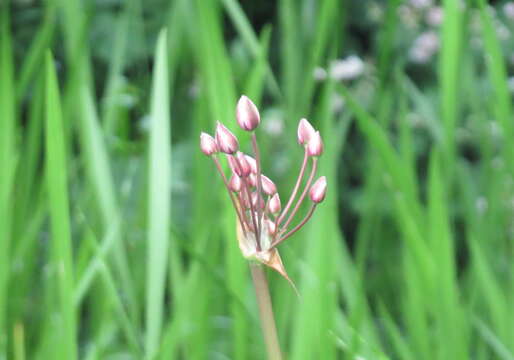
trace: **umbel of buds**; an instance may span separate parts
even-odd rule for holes
[[[202,132],[200,136],[200,147],[203,153],[212,159],[222,179],[234,207],[238,221],[237,226],[239,246],[244,257],[256,260],[274,269],[289,280],[276,247],[301,229],[311,217],[317,205],[324,200],[327,188],[326,177],[322,176],[313,183],[318,164],[318,158],[323,152],[323,143],[319,132],[305,119],[300,120],[297,132],[298,142],[304,149],[304,155],[297,179],[286,204],[283,209],[277,188],[273,181],[262,173],[260,154],[255,130],[261,121],[258,109],[250,99],[243,95],[238,102],[236,109],[237,124],[244,130],[250,132],[254,157],[239,151],[239,143],[235,135],[218,121],[214,137]],[[292,229],[290,226],[308,193],[311,203],[310,208],[301,220]],[[224,153],[231,174],[225,174],[218,153]],[[307,175],[307,179],[302,189],[301,184]]]

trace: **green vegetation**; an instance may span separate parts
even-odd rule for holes
[[[246,94],[261,108],[262,122],[258,132],[265,172],[275,179],[283,200],[290,193],[303,153],[296,143],[296,125],[303,116],[321,131],[325,147],[318,172],[327,177],[328,195],[305,228],[279,246],[282,259],[301,296],[278,274],[267,271],[281,346],[285,359],[514,360],[514,121],[512,105],[514,14],[500,3],[494,12],[485,1],[444,0],[438,9],[429,1],[288,0],[253,2],[230,0],[110,1],[49,0],[0,2],[0,359],[264,359],[266,354],[249,269],[237,246],[234,212],[213,164],[198,148],[200,130],[212,132],[218,119],[239,135],[234,109],[240,94]],[[338,75],[334,61],[355,54],[364,60],[351,75]],[[436,10],[445,14],[439,25]],[[249,152],[249,141],[240,145]]]

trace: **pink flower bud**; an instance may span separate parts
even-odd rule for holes
[[[241,192],[240,194],[241,204],[245,210],[250,208],[250,204],[245,192]]]
[[[254,130],[258,126],[260,122],[260,117],[259,112],[257,108],[253,102],[247,97],[244,94],[239,100],[236,109],[236,118],[239,125],[243,130],[250,131]]]
[[[275,234],[276,228],[276,224],[272,221],[269,219],[265,219],[268,231],[268,234],[272,236],[273,235]]]
[[[236,157],[238,161],[241,168],[242,176],[244,177],[248,176],[251,172],[251,167],[247,160],[245,155],[241,152],[239,150],[236,154]]]
[[[236,158],[232,155],[226,155],[230,167],[233,173],[240,177],[242,176],[242,172],[240,167],[237,162]]]
[[[322,175],[314,184],[311,188],[309,194],[311,200],[315,203],[319,203],[323,201],[325,197],[327,188],[326,177]]]
[[[310,156],[320,156],[323,152],[323,144],[319,131],[316,131],[311,138],[307,144],[307,154]]]
[[[256,187],[256,175],[252,173],[251,173],[248,178],[248,182],[251,187]]]
[[[253,205],[255,209],[259,208],[263,209],[265,206],[264,200],[257,192],[253,192],[251,195],[252,201],[252,205]]]
[[[245,157],[247,161],[251,168],[251,172],[254,174],[258,173],[257,172],[257,165],[256,160],[252,157],[248,155],[245,155]]]
[[[238,192],[241,190],[242,184],[241,178],[235,174],[233,174],[230,179],[229,182],[228,186],[230,190],[234,192]]]
[[[309,122],[309,121],[304,118],[302,118],[299,123],[297,132],[298,138],[298,143],[302,145],[304,145],[308,143],[314,134],[315,133],[315,129],[313,127]]]
[[[200,136],[200,146],[201,150],[204,154],[209,156],[214,154],[218,152],[218,147],[214,138],[208,134],[203,132],[202,132]]]
[[[278,193],[277,193],[271,197],[268,207],[269,211],[273,214],[276,214],[280,212],[281,208],[281,203],[280,198]]]
[[[237,138],[222,124],[218,121],[215,136],[218,147],[221,152],[228,154],[233,154],[237,151],[239,146]]]
[[[268,195],[274,195],[277,191],[276,185],[267,177],[265,175],[261,175],[262,190]]]

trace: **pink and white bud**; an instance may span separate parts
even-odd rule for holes
[[[250,209],[250,203],[248,197],[247,197],[245,192],[243,191],[244,192],[240,192],[239,197],[240,195],[241,205],[242,205],[244,209]]]
[[[248,182],[251,187],[256,187],[257,183],[256,179],[256,175],[252,173],[248,176]]]
[[[251,172],[251,167],[247,160],[246,161],[246,157],[242,152],[238,151],[236,154],[236,158],[241,168],[241,172],[243,177],[244,177],[248,176]]]
[[[275,234],[276,230],[276,226],[275,222],[274,222],[269,219],[265,219],[266,222],[268,233],[271,237],[272,236]]]
[[[273,214],[277,214],[280,212],[281,208],[281,203],[280,198],[278,193],[277,193],[273,195],[269,202],[268,207],[269,211]]]
[[[273,195],[278,192],[277,191],[276,185],[266,176],[265,175],[261,175],[262,190],[268,195]]]
[[[308,143],[316,131],[306,118],[302,118],[299,123],[297,132],[298,138],[298,142],[300,145],[304,145]]]
[[[254,209],[259,209],[257,208],[264,209],[265,205],[264,199],[256,192],[253,192],[251,195],[252,200],[252,204],[254,207]]]
[[[239,149],[239,144],[237,138],[222,124],[218,121],[215,136],[218,147],[221,152],[228,154],[233,154]]]
[[[228,185],[229,189],[233,192],[237,192],[241,191],[242,185],[242,181],[240,177],[238,175],[234,174],[233,174],[230,179]]]
[[[323,152],[323,144],[319,131],[316,131],[311,138],[307,144],[307,152],[308,156],[320,156]]]
[[[258,173],[257,172],[257,165],[256,160],[252,157],[248,155],[245,155],[245,159],[246,159],[251,168],[251,172],[254,174]]]
[[[236,158],[232,155],[226,155],[226,156],[228,160],[229,166],[231,169],[233,173],[240,177],[242,176],[242,171],[240,167],[237,162]]]
[[[214,138],[208,134],[203,132],[202,132],[200,136],[200,147],[202,152],[206,155],[210,156],[218,152],[218,147]]]
[[[243,130],[250,131],[254,130],[258,126],[260,122],[260,117],[258,109],[255,105],[247,96],[243,95],[239,100],[236,109],[236,118],[239,125]]]
[[[322,202],[324,200],[326,193],[327,188],[326,177],[322,176],[313,184],[310,190],[309,194],[310,198],[313,202],[317,204]]]

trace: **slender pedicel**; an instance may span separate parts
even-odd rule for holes
[[[308,150],[305,150],[304,157],[298,178],[289,199],[288,200],[284,209],[279,217],[276,222],[276,225],[279,226],[281,222],[282,222],[293,202],[296,196],[298,191],[306,169],[307,162],[309,157],[307,151]]]
[[[272,243],[271,247],[275,247],[284,241],[295,233],[303,227],[311,217],[317,205],[318,204],[314,203],[309,210],[309,211],[303,220],[290,231],[286,234],[285,235],[280,237]]]
[[[256,178],[257,184],[257,192],[260,193],[262,188],[261,167],[259,148],[258,148],[256,136],[254,132],[252,132],[252,146],[255,156],[256,163],[257,167],[257,174],[256,172],[257,180]],[[261,208],[257,210],[258,219],[257,238],[260,239],[261,229],[262,213]]]
[[[241,226],[246,235],[247,228],[245,225],[244,216],[239,212],[242,211],[242,207],[238,206],[233,194],[230,190],[230,188],[226,177],[220,164],[218,159],[214,156],[211,156],[215,164],[217,169],[221,176],[226,188],[227,188],[231,200],[235,209]]]
[[[289,216],[289,217],[283,227],[287,228],[290,223],[291,222],[302,203],[309,189],[317,169],[317,164],[318,160],[315,156],[312,159],[312,169],[304,189],[294,208]]]
[[[258,228],[258,222],[256,218],[255,217],[255,211],[250,191],[250,187],[247,181],[247,176],[246,178],[242,178],[242,180],[243,188],[249,201],[248,200],[250,207],[250,214],[251,220],[257,235],[256,240],[256,247],[259,252],[261,249],[261,244]],[[234,160],[235,167],[238,168],[241,173],[243,173],[242,167],[237,158],[232,157]],[[259,213],[259,210],[257,210],[257,213]]]
[[[275,243],[272,244],[272,246],[276,246],[281,242],[285,240],[303,227],[308,220],[309,220],[313,213],[317,205],[323,201],[326,195],[327,187],[326,178],[327,177],[323,176],[318,179],[310,189],[309,193],[309,197],[313,204],[305,218],[292,230],[288,233],[282,237]]]

